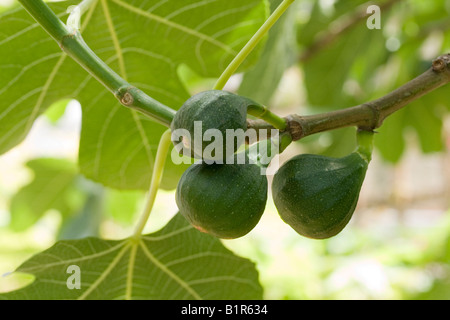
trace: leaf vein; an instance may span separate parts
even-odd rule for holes
[[[150,261],[173,280],[176,282],[188,292],[189,292],[191,296],[198,300],[201,300],[201,298],[197,292],[187,283],[182,279],[163,264],[157,259],[155,258],[141,240],[140,245],[144,253]]]
[[[40,271],[57,266],[58,266],[66,264],[70,264],[87,260],[89,260],[101,257],[110,253],[118,249],[126,244],[125,240],[120,242],[120,243],[115,246],[109,248],[109,249],[89,255],[86,255],[82,257],[55,262],[51,263],[43,264],[39,262],[38,261],[39,265],[35,267],[21,268],[20,267],[18,271],[29,273],[32,273]],[[48,253],[41,253],[43,255]]]
[[[128,242],[121,250],[113,260],[110,264],[102,273],[92,285],[88,287],[88,288],[79,298],[78,296],[78,300],[83,300],[93,292],[103,281],[110,273],[113,269],[118,263],[128,249],[130,245]]]
[[[161,23],[165,25],[181,31],[187,34],[191,35],[200,39],[208,42],[226,51],[231,55],[235,55],[238,53],[227,45],[210,36],[187,27],[179,24],[170,20],[165,19],[165,18],[144,10],[140,8],[135,7],[120,0],[111,0],[121,6],[129,10],[130,11],[147,18]]]

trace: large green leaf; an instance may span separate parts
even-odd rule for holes
[[[79,162],[82,173],[88,177],[109,186],[125,189],[147,188],[150,180],[153,158],[159,138],[165,128],[132,111],[121,106],[112,95],[78,65],[63,53],[57,45],[23,9],[17,8],[0,16],[0,74],[0,153],[7,151],[24,139],[36,118],[49,106],[60,99],[69,98],[77,99],[81,103],[83,112]],[[267,14],[267,3],[263,0],[242,1],[238,0],[216,1],[177,0],[157,1],[131,0],[96,0],[82,18],[81,31],[88,45],[117,72],[128,81],[163,103],[175,109],[179,108],[189,96],[177,75],[177,67],[183,63],[202,76],[217,77],[264,21]],[[67,7],[80,1],[65,1],[51,4],[52,9],[65,21]],[[183,168],[168,162],[165,172],[174,171],[182,172]],[[176,183],[167,178],[163,183],[163,187],[172,188]]]
[[[138,240],[128,239],[117,241],[88,238],[80,240],[60,241],[47,250],[32,257],[18,268],[17,272],[34,274],[35,278],[33,283],[19,290],[0,295],[0,299],[38,299],[42,300],[53,299],[170,299],[174,300],[189,299],[262,299],[262,291],[254,264],[246,259],[237,256],[223,246],[220,240],[196,230],[180,215],[176,215],[162,230],[145,236]],[[80,289],[68,289],[67,282],[72,283],[68,271],[69,266],[75,266],[79,268]]]

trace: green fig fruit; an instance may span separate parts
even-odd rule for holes
[[[261,174],[261,168],[257,165],[246,162],[246,164],[216,164],[196,163],[189,167],[182,176],[178,184],[176,192],[176,202],[181,214],[197,229],[220,238],[229,239],[242,237],[252,230],[258,223],[265,209],[267,198],[268,181],[265,175]]]
[[[244,134],[247,129],[247,107],[258,104],[249,99],[226,91],[218,90],[210,90],[196,94],[187,100],[176,114],[171,124],[171,130],[176,135],[174,143],[180,153],[184,151],[184,155],[199,159],[208,160],[218,163],[223,163],[236,152],[243,143],[245,139]],[[240,130],[241,134],[236,136],[232,135]]]
[[[357,140],[365,142],[356,151],[342,158],[334,158],[310,154],[302,154],[292,158],[282,165],[275,175],[272,184],[272,196],[280,217],[298,233],[309,238],[320,239],[330,238],[341,232],[350,220],[355,209],[371,156],[371,133],[361,133]]]

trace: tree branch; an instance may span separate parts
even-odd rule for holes
[[[363,130],[373,130],[381,126],[383,122],[388,116],[402,108],[413,101],[430,92],[450,82],[450,54],[446,54],[434,59],[430,68],[422,74],[381,98],[359,105],[335,111],[315,115],[305,116],[294,114],[285,117],[288,123],[286,131],[290,133],[294,141],[313,134],[350,126],[355,126]],[[265,122],[260,120],[252,120],[248,122],[248,127],[256,129],[269,129],[274,128]]]
[[[321,114],[308,116],[292,115],[285,117],[288,125],[284,131],[290,133],[294,141],[312,134],[349,126],[355,126],[364,130],[372,130],[380,126],[386,117],[422,96],[450,82],[450,53],[439,57],[433,61],[432,67],[421,75],[383,97],[373,101],[349,108]],[[30,14],[58,43],[63,51],[71,57],[108,89],[125,106],[143,113],[165,126],[169,126],[174,116],[176,111],[152,98],[139,89],[131,85],[116,73],[94,53],[84,41],[80,33],[76,30],[70,30],[42,0],[18,0]],[[248,120],[248,128],[267,129],[274,127],[263,120]],[[396,0],[389,0],[386,4],[392,5]]]
[[[169,127],[172,120],[176,112],[172,109],[147,95],[142,91],[130,84],[114,71],[92,51],[84,41],[79,31],[73,28],[68,28],[42,0],[18,0],[28,12],[41,26],[59,45],[64,52],[73,59],[102,84],[125,106],[143,113],[163,125]]]

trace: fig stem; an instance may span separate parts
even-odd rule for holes
[[[171,130],[167,129],[162,135],[159,143],[155,159],[150,187],[147,196],[146,204],[142,214],[134,232],[134,238],[140,238],[143,230],[148,220],[154,204],[157,192],[159,188],[168,151],[171,144]]]
[[[357,148],[356,152],[360,154],[365,160],[368,164],[371,161],[373,148],[373,142],[374,132],[360,129],[358,129],[356,134],[357,138]]]
[[[270,164],[274,157],[281,153],[289,146],[292,141],[292,138],[290,134],[285,132],[283,132],[278,135],[265,140],[259,142],[250,146],[246,151],[249,157],[254,163],[263,168],[267,168]]]
[[[270,124],[275,128],[281,131],[284,131],[287,127],[287,123],[286,119],[283,118],[270,111],[267,107],[260,105],[250,105],[247,109],[247,113],[260,119],[265,121]]]

